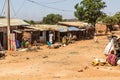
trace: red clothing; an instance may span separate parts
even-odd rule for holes
[[[116,65],[116,55],[114,54],[109,54],[107,58],[108,63],[112,65]]]

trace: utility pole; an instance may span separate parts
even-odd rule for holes
[[[6,0],[6,10],[7,14],[6,12],[7,18],[7,42],[8,48],[6,49],[10,50],[10,0]]]

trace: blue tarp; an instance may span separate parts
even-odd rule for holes
[[[60,28],[59,31],[62,32],[67,32],[69,30],[62,28]]]
[[[70,27],[69,26],[68,31],[79,31],[81,29],[74,27]]]
[[[74,31],[84,31],[86,29],[81,29],[74,27],[68,27],[68,30],[63,28],[60,28],[59,31],[61,32]]]

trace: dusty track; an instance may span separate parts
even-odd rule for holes
[[[41,46],[42,49],[37,52],[17,52],[7,51],[7,57],[4,59],[6,60],[0,60],[0,80],[119,80],[120,71],[120,67],[118,66],[99,66],[95,67],[91,65],[91,61],[92,62],[94,57],[101,58],[105,58],[104,54],[103,53],[105,46],[106,45],[108,41],[106,37],[107,36],[100,36],[99,38],[98,36],[99,42],[100,43],[96,43],[92,40],[82,40],[69,45],[65,47],[61,47],[58,49],[48,49],[47,46]],[[83,71],[80,71],[81,70]]]

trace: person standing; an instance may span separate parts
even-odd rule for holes
[[[94,41],[97,42],[98,42],[97,34],[95,32],[94,34]]]
[[[49,41],[52,45],[53,43],[53,32],[50,32],[49,37]]]

